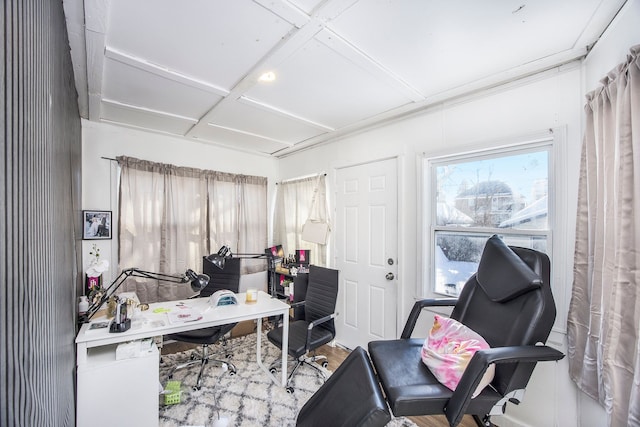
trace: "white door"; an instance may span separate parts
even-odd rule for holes
[[[337,306],[338,317],[336,323],[337,332],[336,341],[340,344],[352,349],[359,345],[365,348],[370,340],[396,338],[397,288],[397,200],[397,170],[396,159],[388,159],[336,170],[336,209],[335,228],[336,266],[340,272],[340,282]]]

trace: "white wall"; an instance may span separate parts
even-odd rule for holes
[[[112,210],[114,222],[116,218],[117,195],[116,178],[116,163],[102,158],[114,158],[121,155],[157,162],[217,171],[268,177],[269,193],[273,192],[276,177],[277,161],[267,156],[250,154],[203,143],[193,142],[184,139],[82,120],[82,188],[82,204],[84,210]],[[118,270],[113,266],[117,259],[117,224],[113,224],[113,240],[83,240],[83,262],[85,271],[90,260],[88,254],[94,243],[100,248],[101,257],[108,259],[112,265],[109,272],[104,273],[104,282],[109,283],[115,278],[114,274]],[[202,266],[192,266],[197,272]]]
[[[594,89],[599,85],[599,81],[610,71],[620,63],[625,61],[626,56],[629,54],[629,48],[640,43],[640,0],[628,0],[617,16],[584,61],[584,87],[585,93]]]

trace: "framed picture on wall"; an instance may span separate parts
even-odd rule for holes
[[[83,218],[83,239],[87,240],[100,239],[112,239],[112,211],[82,210]]]

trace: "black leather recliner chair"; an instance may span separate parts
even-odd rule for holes
[[[333,426],[384,426],[392,416],[409,416],[445,414],[451,426],[458,425],[465,414],[472,414],[478,426],[491,426],[490,416],[504,413],[507,402],[518,403],[537,362],[563,359],[564,354],[543,344],[548,338],[556,316],[555,305],[549,284],[550,278],[550,262],[545,254],[530,249],[509,247],[496,235],[487,241],[476,273],[467,282],[458,299],[429,299],[416,302],[399,340],[372,341],[368,345],[370,360],[361,348],[356,349],[302,408],[297,419],[297,426],[321,426],[330,418]],[[455,391],[441,385],[421,360],[421,349],[425,338],[410,338],[422,309],[431,306],[455,306],[450,316],[482,335],[492,348],[475,352]],[[497,364],[494,380],[475,398],[470,397],[490,363]],[[354,377],[359,379],[359,393],[352,406],[347,399],[335,399],[354,386]],[[354,420],[352,414],[358,412],[358,419]]]

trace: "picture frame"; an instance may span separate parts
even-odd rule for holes
[[[83,240],[97,240],[112,239],[112,211],[94,210],[82,210],[83,228]]]
[[[296,260],[296,264],[301,265],[309,265],[310,263],[310,254],[311,250],[305,249],[296,249],[295,260]]]

